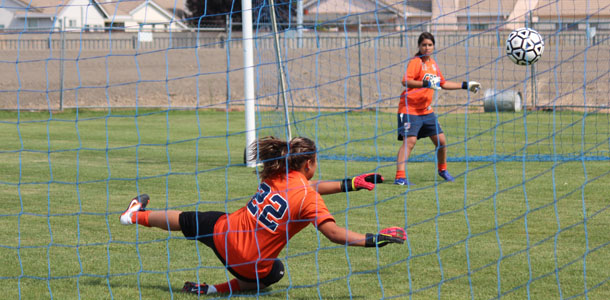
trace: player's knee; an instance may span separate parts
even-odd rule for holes
[[[285,271],[284,265],[281,261],[276,259],[274,262],[271,272],[260,282],[268,286],[269,286],[279,281],[283,278]]]

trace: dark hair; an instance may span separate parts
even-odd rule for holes
[[[258,158],[263,164],[263,170],[259,173],[262,180],[280,175],[286,174],[288,165],[288,170],[299,170],[305,162],[309,160],[315,159],[317,150],[314,142],[308,138],[300,137],[293,138],[289,143],[271,136],[259,139],[251,145],[252,154],[254,159]]]
[[[418,40],[418,48],[425,39],[428,39],[432,41],[433,45],[435,45],[435,39],[433,35],[431,33],[427,32],[422,32],[419,37]],[[418,51],[415,55],[416,57],[420,57],[422,54],[419,50]]]

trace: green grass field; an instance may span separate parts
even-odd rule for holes
[[[301,113],[293,134],[303,134],[318,141],[321,156],[368,157],[372,160],[320,160],[316,179],[335,179],[370,171],[382,173],[388,181],[374,190],[324,196],[325,201],[341,226],[363,233],[389,226],[405,226],[410,239],[403,245],[392,245],[379,249],[347,247],[330,243],[311,226],[293,238],[280,256],[288,271],[282,280],[263,292],[262,299],[370,299],[389,298],[412,299],[568,298],[609,299],[610,223],[608,192],[610,173],[609,162],[590,159],[534,161],[523,159],[501,160],[502,155],[593,155],[608,153],[609,115],[572,113],[460,114],[441,115],[440,121],[449,139],[449,157],[486,157],[480,161],[461,158],[448,166],[457,179],[454,183],[440,182],[433,162],[414,158],[430,156],[433,151],[430,141],[419,141],[408,169],[410,180],[417,184],[411,188],[392,185],[395,167],[387,158],[395,157],[399,145],[395,137],[395,113],[364,112],[347,114]],[[0,112],[0,266],[0,292],[5,299],[138,299],[194,299],[180,290],[184,281],[225,282],[228,274],[210,249],[200,243],[184,240],[181,233],[119,224],[118,217],[133,196],[143,192],[151,195],[150,209],[209,210],[233,211],[243,206],[256,189],[257,175],[243,165],[244,133],[244,112],[139,110],[119,111],[68,111],[57,114]],[[253,292],[230,297],[235,298],[258,297]],[[278,130],[265,128],[259,135]]]

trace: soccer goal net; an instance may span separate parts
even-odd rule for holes
[[[311,225],[290,240],[277,258],[286,266],[283,279],[266,289],[210,295],[211,298],[330,299],[471,299],[610,298],[610,277],[605,265],[610,258],[608,183],[610,178],[610,5],[602,1],[485,0],[477,1],[399,1],[377,0],[261,1],[237,1],[151,0],[83,1],[4,0],[0,2],[0,136],[0,293],[11,299],[189,298],[180,292],[185,281],[214,284],[232,280],[232,275],[205,244],[185,239],[181,232],[120,225],[119,217],[135,195],[150,194],[148,210],[210,211],[233,212],[244,207],[257,191],[261,168],[245,167],[246,136],[281,138],[306,137],[316,141],[318,164],[313,180],[337,180],[375,171],[386,179],[372,190],[322,196],[338,225],[356,232],[375,232],[394,225],[406,229],[406,243],[379,248],[362,248],[332,243]],[[445,80],[459,84],[475,81],[482,85],[477,94],[461,88],[434,90],[431,105],[446,139],[446,168],[456,178],[452,183],[439,176],[440,152],[428,137],[419,139],[406,160],[405,176],[413,185],[396,185],[398,153],[401,148],[397,118],[406,68],[421,48],[418,39],[423,31],[434,35],[434,68],[442,71]],[[539,32],[544,46],[536,63],[520,65],[507,57],[507,50],[518,56],[537,47],[523,38],[506,48],[510,33],[522,27]],[[255,129],[249,130],[247,113],[252,113]]]

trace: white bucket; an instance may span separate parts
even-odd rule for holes
[[[508,111],[517,112],[521,111],[522,107],[522,95],[520,92],[512,90],[499,90],[487,89],[484,94],[484,111],[489,112],[502,111]]]

